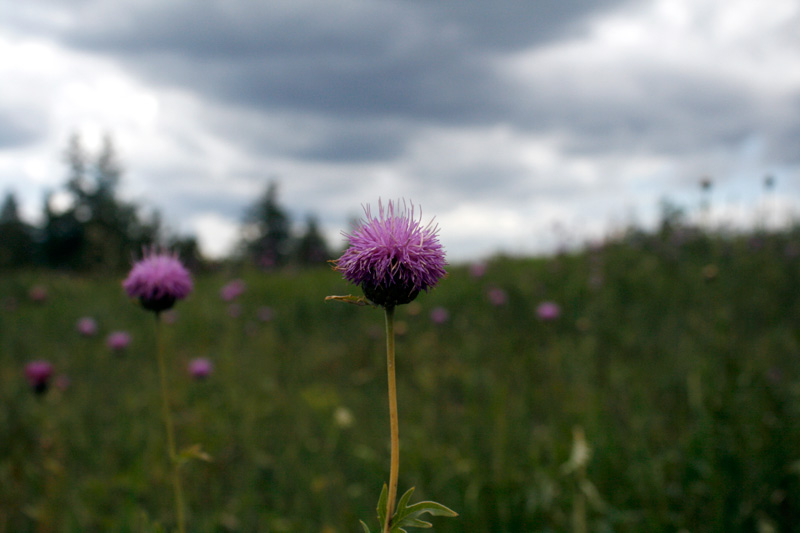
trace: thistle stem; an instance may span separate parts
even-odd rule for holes
[[[383,533],[389,533],[396,500],[399,468],[399,436],[395,368],[394,310],[393,306],[385,308],[386,323],[387,363],[391,442],[391,454],[390,475],[385,522],[383,528]]]
[[[168,453],[172,469],[174,494],[178,529],[178,533],[185,533],[185,520],[184,513],[183,494],[179,471],[179,464],[175,446],[174,430],[173,423],[169,407],[167,382],[164,358],[164,346],[160,315],[156,312],[156,329],[157,357],[159,370],[162,401],[162,414],[166,430]]]

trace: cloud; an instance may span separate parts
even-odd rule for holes
[[[766,173],[776,174],[780,185],[800,194],[789,182],[800,173],[796,140],[800,130],[800,7],[792,0],[770,0],[764,5],[742,0],[503,1],[498,4],[379,0],[371,3],[300,0],[263,3],[170,1],[34,0],[22,3],[0,24],[0,76],[15,82],[0,86],[0,186],[23,183],[29,197],[64,178],[59,156],[69,134],[77,130],[90,140],[109,130],[117,142],[126,170],[124,196],[158,208],[173,227],[204,233],[203,243],[230,236],[244,209],[275,178],[295,220],[317,213],[327,235],[337,235],[364,204],[381,198],[410,198],[438,217],[451,253],[463,257],[500,248],[533,250],[555,243],[553,225],[567,226],[575,234],[591,235],[638,210],[652,215],[661,196],[687,198],[697,192],[699,177],[710,174],[719,189],[757,181]]]

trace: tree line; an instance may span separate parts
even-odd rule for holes
[[[155,244],[163,245],[177,251],[185,261],[200,267],[209,262],[200,253],[196,238],[168,234],[157,211],[144,212],[140,205],[120,199],[118,192],[124,172],[112,138],[106,135],[97,153],[89,152],[78,135],[72,135],[64,154],[67,171],[66,180],[58,190],[44,194],[41,219],[36,225],[23,221],[15,193],[7,191],[0,207],[0,269],[17,269],[35,267],[81,272],[100,272],[123,271],[130,267],[132,258],[141,255],[143,248]],[[268,269],[324,263],[329,257],[329,250],[314,215],[308,216],[301,232],[295,232],[288,211],[278,202],[278,183],[273,180],[268,183],[263,194],[244,213],[242,234],[239,245],[228,261],[249,261],[261,268]]]

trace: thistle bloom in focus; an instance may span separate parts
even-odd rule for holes
[[[157,252],[154,248],[145,252],[143,258],[134,265],[127,278],[123,283],[123,287],[131,298],[138,298],[145,309],[159,313],[171,308],[177,300],[185,298],[193,290],[193,283],[189,273],[180,261],[175,253],[169,253],[165,251]]]
[[[341,257],[334,262],[334,269],[342,273],[343,277],[352,283],[361,287],[368,300],[387,309],[413,301],[421,291],[433,288],[446,273],[444,268],[446,264],[444,250],[438,239],[438,227],[431,222],[423,226],[420,219],[416,219],[412,203],[408,208],[404,202],[402,206],[389,201],[386,209],[379,201],[377,217],[373,216],[369,206],[364,207],[366,217],[351,234],[346,234],[350,245]]]
[[[25,374],[26,378],[33,389],[38,394],[43,394],[47,390],[53,371],[52,364],[44,360],[30,361],[25,367]]]

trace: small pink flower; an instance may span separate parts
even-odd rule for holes
[[[132,339],[130,333],[123,331],[114,331],[108,335],[106,342],[107,346],[114,352],[120,352],[126,349],[130,344]]]
[[[197,380],[202,380],[208,378],[213,371],[213,364],[210,359],[203,357],[199,357],[190,361],[188,365],[188,371],[191,377]]]
[[[552,321],[558,319],[561,313],[560,305],[550,301],[541,303],[537,308],[536,313],[539,319],[543,321]]]
[[[471,276],[477,279],[482,277],[486,274],[487,268],[486,263],[482,262],[478,262],[470,265],[469,270]]]
[[[430,315],[430,319],[436,324],[443,324],[449,320],[449,312],[445,308],[441,307],[436,307],[431,311]]]
[[[46,301],[48,296],[48,292],[45,286],[40,285],[36,285],[30,289],[29,294],[29,298],[34,302],[38,303],[42,303]]]
[[[223,286],[220,290],[220,296],[225,302],[230,302],[236,299],[244,293],[246,286],[243,280],[239,279],[235,279]]]
[[[258,309],[257,314],[259,320],[263,322],[270,322],[274,317],[274,313],[272,308],[267,306],[263,306]]]
[[[76,327],[79,333],[84,336],[89,337],[96,335],[98,331],[98,326],[96,321],[91,317],[82,317],[77,321]]]
[[[71,381],[69,377],[64,374],[60,374],[55,378],[54,383],[55,387],[59,390],[63,392],[67,390],[71,386]]]
[[[503,289],[495,287],[489,290],[487,294],[490,303],[495,306],[498,307],[505,305],[507,302],[507,294]]]
[[[52,364],[44,360],[36,360],[28,363],[25,367],[25,376],[31,386],[38,395],[46,392],[53,370]]]

